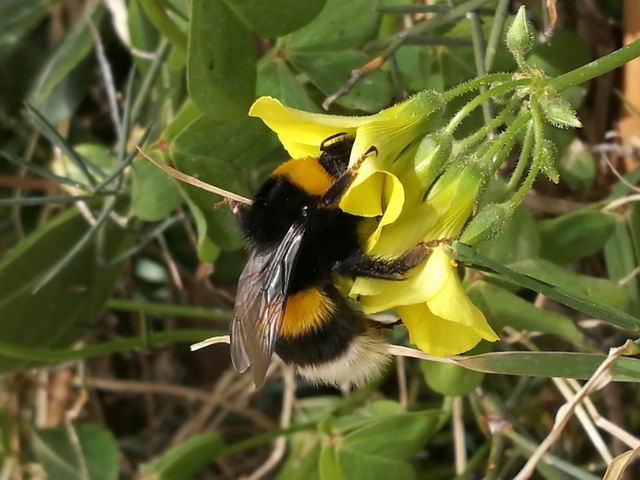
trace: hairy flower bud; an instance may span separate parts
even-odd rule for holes
[[[553,90],[547,89],[544,94],[537,97],[537,99],[544,115],[550,123],[559,128],[566,128],[568,127],[581,128],[582,125],[575,111],[569,102]]]
[[[494,238],[501,232],[512,213],[511,208],[506,204],[490,204],[483,207],[464,230],[461,237],[460,241],[473,246],[477,246]]]
[[[542,172],[549,180],[555,184],[558,184],[559,180],[559,173],[557,165],[558,151],[554,143],[546,139],[543,144],[541,164],[540,168]]]
[[[524,6],[521,6],[506,35],[506,42],[507,46],[519,64],[524,63],[524,57],[533,46],[533,39],[526,16],[526,10]]]

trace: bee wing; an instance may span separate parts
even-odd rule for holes
[[[252,252],[239,279],[231,330],[231,355],[233,364],[238,371],[243,372],[250,368],[257,388],[263,383],[271,358],[285,312],[286,302],[286,294],[294,261],[297,255],[304,232],[303,225],[297,223],[291,226],[280,245],[274,250],[267,252]]]

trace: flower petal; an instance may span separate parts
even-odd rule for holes
[[[254,103],[249,112],[249,116],[258,117],[277,134],[282,144],[292,158],[298,158],[310,155],[318,155],[320,143],[328,137],[334,134],[343,132],[349,134],[355,134],[356,128],[371,120],[375,116],[341,116],[312,113],[284,106],[280,101],[271,97],[260,97]]]
[[[426,353],[436,356],[449,356],[465,352],[476,346],[484,337],[475,329],[459,323],[448,321],[436,315],[430,311],[426,304],[398,307],[396,310],[409,332],[410,342]]]
[[[450,275],[449,257],[442,246],[434,249],[429,258],[413,270],[407,279],[396,281],[392,281],[360,277],[356,278],[350,292],[350,296],[359,299],[365,313],[374,313],[400,306],[413,305],[425,302],[437,295],[448,283]]]
[[[463,325],[475,331],[477,335],[488,341],[496,341],[500,339],[487,322],[484,315],[471,301],[467,295],[457,274],[455,265],[451,259],[447,259],[446,263],[442,263],[433,269],[438,272],[439,276],[438,280],[440,288],[434,295],[427,299],[427,304],[430,311],[435,315],[452,323]],[[441,256],[437,261],[442,262],[445,261]]]

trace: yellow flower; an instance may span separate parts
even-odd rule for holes
[[[428,258],[412,271],[405,280],[391,281],[358,277],[353,284],[349,295],[360,302],[365,313],[374,313],[393,308],[402,319],[409,333],[411,341],[424,351],[434,355],[451,355],[469,350],[482,340],[494,341],[499,340],[481,312],[469,300],[458,277],[455,264],[447,255],[444,244],[434,249]],[[483,172],[474,164],[451,167],[433,186],[424,202],[416,207],[404,209],[396,221],[382,229],[378,241],[368,253],[374,256],[395,257],[422,241],[444,240],[457,238],[472,212],[478,195],[483,185]]]
[[[355,163],[372,145],[378,149],[378,155],[368,157],[362,165],[354,182],[340,202],[340,208],[348,213],[369,218],[372,228],[364,246],[367,253],[373,256],[394,258],[422,241],[457,239],[471,214],[484,182],[484,173],[473,163],[445,168],[451,151],[451,139],[434,132],[418,142],[428,129],[430,119],[442,105],[441,96],[432,92],[423,92],[406,101],[371,116],[349,117],[309,113],[283,106],[279,101],[269,97],[258,98],[248,114],[262,119],[278,136],[284,147],[293,158],[319,154],[320,143],[329,136],[342,132],[355,137],[349,164]],[[411,341],[426,352],[435,355],[452,355],[472,349],[482,338],[493,342],[498,339],[481,312],[471,302],[465,293],[455,267],[442,244],[403,281],[390,281],[360,277],[352,283],[349,295],[359,300],[366,314],[394,308],[408,328]]]
[[[319,155],[321,142],[330,136],[339,133],[345,133],[355,138],[350,158],[350,165],[356,162],[372,145],[378,149],[378,156],[370,155],[362,165],[355,180],[341,200],[340,208],[346,212],[363,217],[381,217],[367,243],[373,245],[383,227],[392,223],[400,214],[404,201],[404,191],[401,181],[391,172],[391,168],[405,148],[428,131],[430,117],[443,106],[441,95],[426,90],[403,102],[373,115],[352,117],[311,113],[283,106],[278,100],[270,97],[262,97],[256,100],[250,110],[249,115],[259,118],[278,135],[280,141],[292,158]]]

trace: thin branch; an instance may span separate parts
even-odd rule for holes
[[[395,359],[397,379],[398,381],[398,399],[399,403],[402,407],[407,408],[408,404],[408,396],[407,379],[405,366],[404,357],[400,356],[396,356]]]
[[[601,211],[612,211],[630,203],[640,201],[640,193],[631,195],[619,198],[610,202],[603,207]]]
[[[143,151],[140,147],[136,147],[139,153],[145,158],[168,175],[178,180],[204,190],[221,196],[232,201],[248,205],[252,203],[250,199],[209,184],[189,175],[183,173],[173,168],[154,159]]]
[[[105,53],[104,47],[98,30],[91,20],[88,24],[95,46],[96,56],[106,92],[110,115],[116,135],[119,137],[122,135],[122,126],[120,122],[120,114],[117,101],[117,96],[111,67]]]
[[[640,448],[640,438],[633,435],[601,415],[589,397],[586,397],[583,402],[586,409],[596,425],[597,426],[633,449]],[[565,379],[571,388],[576,392],[580,391],[581,385],[574,379]]]
[[[559,438],[578,405],[589,395],[593,392],[603,387],[612,380],[610,371],[617,359],[622,356],[631,352],[633,344],[631,340],[627,340],[624,345],[610,349],[609,353],[607,357],[596,370],[592,376],[574,396],[558,410],[554,424],[551,430],[547,436],[539,445],[514,480],[526,480],[530,478],[539,462],[548,450]]]
[[[282,405],[280,419],[280,428],[284,430],[290,427],[293,408],[293,404],[295,399],[295,372],[293,367],[284,365],[282,370],[284,386]],[[283,436],[279,436],[275,441],[273,450],[265,462],[248,477],[247,480],[258,480],[263,478],[280,463],[286,452],[287,437]]]
[[[590,416],[588,415],[583,406],[578,405],[575,410],[576,415],[592,443],[604,461],[608,464],[612,461],[613,457],[606,444],[593,422]],[[552,380],[567,402],[571,400],[572,396],[576,394],[567,383],[567,379],[557,378],[553,378]]]
[[[626,186],[631,190],[640,193],[640,188],[636,186],[631,183],[626,179],[624,177],[617,169],[613,164],[610,159],[608,153],[609,152],[601,152],[601,156],[606,162],[612,172],[618,179],[622,183]]]
[[[452,411],[452,418],[454,442],[455,470],[458,475],[462,474],[464,472],[467,461],[467,455],[465,443],[465,433],[463,415],[463,396],[457,396],[453,398]]]
[[[349,92],[364,76],[380,67],[384,63],[402,46],[403,46],[412,35],[421,35],[434,30],[444,25],[454,22],[463,17],[470,11],[476,10],[492,0],[470,0],[466,2],[448,10],[444,13],[424,21],[407,30],[399,33],[386,39],[387,45],[383,52],[358,69],[353,70],[349,79],[332,94],[326,97],[321,106],[326,110],[339,98]]]
[[[484,61],[486,53],[486,46],[479,17],[476,12],[467,12],[466,15],[471,27],[472,38],[474,55],[477,77],[480,78],[484,77],[487,73],[485,67]],[[483,116],[485,125],[490,124],[492,119],[494,116],[494,110],[492,100],[489,98],[482,103]],[[480,92],[483,93],[488,89],[486,85],[480,86]]]
[[[108,218],[116,203],[116,197],[109,197],[104,204],[101,212],[94,224],[90,226],[84,234],[80,238],[57,263],[44,274],[37,282],[32,291],[33,295],[37,292],[66,267],[75,257],[91,240],[98,229]]]

